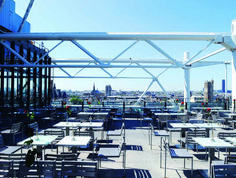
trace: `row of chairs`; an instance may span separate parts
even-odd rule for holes
[[[29,177],[33,178],[44,177],[56,178],[59,177],[64,178],[74,176],[89,177],[94,178],[98,177],[98,170],[97,161],[68,161],[64,160],[60,161],[50,161],[46,160],[42,161],[43,160],[35,161],[34,163],[31,167],[27,167],[27,166],[24,160],[19,161],[11,160],[1,160],[0,163],[0,175],[4,176],[5,177],[14,177],[25,178]],[[18,169],[14,169],[14,165],[16,161],[19,166],[20,167]],[[56,166],[58,165],[56,164],[60,164],[60,168]]]

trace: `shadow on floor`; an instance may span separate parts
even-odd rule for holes
[[[184,170],[183,173],[187,178],[203,178],[202,174],[200,174],[199,170],[194,170],[193,173],[193,177],[191,177],[191,170]]]
[[[139,151],[143,151],[143,147],[140,145],[126,145],[126,150],[132,150]]]
[[[136,169],[127,169],[125,170],[126,176],[124,176],[124,169],[100,169],[99,172],[99,177],[104,178],[124,178],[122,177],[131,178],[152,178],[150,172],[148,170]]]

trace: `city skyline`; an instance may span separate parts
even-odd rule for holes
[[[214,5],[210,2],[202,1],[192,2],[187,2],[183,0],[177,2],[175,1],[150,1],[146,2],[138,1],[113,1],[103,0],[98,2],[70,1],[65,2],[52,0],[50,1],[43,0],[41,1],[35,1],[28,19],[31,24],[31,32],[230,32],[231,28],[231,22],[235,17],[233,8],[236,2],[226,3],[222,3],[219,1],[214,1]],[[98,89],[102,89],[106,85],[110,84],[114,89],[121,90],[145,90],[152,80],[116,79],[54,79],[58,89],[63,89],[84,90],[90,87],[95,82]],[[202,90],[204,81],[213,79],[215,82],[215,88],[221,89],[221,82],[225,77],[225,65],[216,65],[214,66],[191,69],[190,76],[191,81],[190,86],[190,90]],[[156,43],[170,55],[179,60],[183,60],[184,52],[186,51],[190,52],[190,56],[194,56],[197,52],[205,47],[210,42],[157,41]],[[104,42],[99,43],[95,42],[80,42],[94,54],[99,57],[112,58],[118,54],[133,42],[120,42],[114,41],[108,43]],[[178,90],[182,91],[184,88],[184,71],[181,69],[170,69],[159,77],[159,81],[167,91]],[[135,47],[123,54],[120,58],[134,59],[151,58],[164,58],[159,53],[143,42],[139,42]],[[89,57],[67,42],[49,54],[54,59],[75,58],[84,58]],[[15,0],[16,4],[16,12],[23,16],[29,1]],[[208,59],[216,61],[219,60],[231,61],[231,56],[230,52],[226,51]],[[127,76],[134,74],[146,76],[145,72],[138,70],[126,70],[122,75]],[[206,55],[220,48],[218,45],[212,45],[209,49],[203,52],[199,57]],[[101,70],[95,69],[92,71],[84,70],[81,75],[88,76],[92,74],[100,74]],[[228,68],[228,89],[231,89],[231,65]],[[150,91],[160,91],[162,90],[155,82],[150,89]],[[50,50],[56,43],[44,41],[44,45]],[[150,70],[157,75],[165,69]],[[119,70],[109,70],[109,72],[119,73]],[[59,75],[62,73],[55,69],[54,73]],[[46,6],[50,10],[42,11]],[[73,74],[79,70],[70,70]]]

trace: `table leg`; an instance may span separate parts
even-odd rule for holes
[[[66,136],[69,136],[69,127],[66,127]]]
[[[184,138],[185,138],[186,128],[181,128],[181,137]]]
[[[72,146],[72,153],[77,153],[77,146]]]
[[[210,148],[208,149],[209,153],[208,161],[209,163],[208,176],[209,177],[211,177],[211,168],[212,160],[214,160],[215,156],[215,148]]]
[[[209,131],[210,133],[210,128],[206,128],[207,136],[208,137],[210,137]]]

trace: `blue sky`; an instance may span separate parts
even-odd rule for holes
[[[219,0],[212,1],[208,0],[130,0],[69,0],[65,1],[59,0],[35,0],[34,4],[28,19],[31,24],[31,32],[230,32],[231,28],[231,20],[236,19],[235,10],[236,1],[232,0],[221,1]],[[92,89],[93,82],[99,90],[104,90],[106,84],[111,84],[112,88],[116,90],[145,90],[152,80],[147,80],[93,79],[55,79],[57,88],[66,89],[79,90]],[[213,79],[215,82],[215,89],[221,89],[221,81],[225,75],[225,69],[224,65],[216,65],[218,66],[204,67],[195,69],[191,69],[191,90],[202,90],[205,81]],[[81,44],[98,57],[102,57],[113,58],[130,45],[133,41],[114,41],[110,42],[86,41],[82,41]],[[190,57],[206,46],[209,42],[203,42],[165,41],[155,41],[156,44],[174,58],[182,60],[184,51],[190,51]],[[159,80],[166,90],[183,90],[184,82],[184,74],[182,69],[170,69],[160,76]],[[163,59],[164,57],[151,47],[144,42],[140,42],[129,51],[120,57],[123,58],[159,58]],[[53,58],[88,58],[85,54],[69,42],[65,42],[49,55]],[[23,17],[23,15],[30,0],[15,0],[16,4],[16,12]],[[231,56],[230,52],[226,51],[207,60],[231,60]],[[195,58],[197,59],[223,47],[215,44]],[[143,71],[137,70],[126,70],[122,76],[141,75],[147,76]],[[95,70],[85,70],[80,74],[84,76],[94,74],[104,75],[102,71],[93,69]],[[228,87],[231,90],[231,66],[229,66],[228,75],[229,80]],[[150,90],[157,91],[161,90],[159,86],[155,82]],[[46,47],[50,48],[58,42],[45,42]],[[163,69],[151,70],[157,76]],[[120,70],[108,70],[115,74]],[[62,75],[60,71],[55,70],[55,74]],[[73,74],[78,70],[67,70]]]

